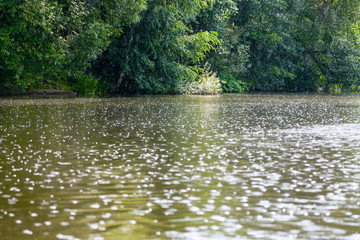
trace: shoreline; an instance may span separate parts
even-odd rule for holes
[[[28,96],[75,96],[79,95],[75,92],[68,90],[49,89],[37,89],[39,90],[35,90],[28,92],[0,92],[0,97],[9,97]]]

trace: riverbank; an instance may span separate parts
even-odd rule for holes
[[[77,93],[73,91],[66,90],[50,89],[37,89],[39,90],[34,90],[27,92],[16,92],[14,91],[0,92],[0,96],[2,97],[21,96],[77,96]]]

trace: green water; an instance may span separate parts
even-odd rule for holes
[[[103,99],[0,99],[0,239],[97,239],[332,239],[360,239],[360,96],[280,95],[221,95],[217,96],[161,96]]]

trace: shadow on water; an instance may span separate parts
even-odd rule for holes
[[[0,99],[0,239],[119,239],[182,239],[355,239],[360,237],[360,160],[360,96],[280,95],[256,95],[189,96],[155,96],[97,99]]]

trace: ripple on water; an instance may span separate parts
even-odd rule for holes
[[[158,96],[131,98],[95,99],[0,100],[0,239],[17,239],[31,237],[38,239],[115,239],[119,236],[135,239],[235,239],[265,238],[270,239],[356,239],[360,225],[360,211],[359,118],[360,102],[358,97],[291,95],[225,95],[213,97],[187,96]]]

